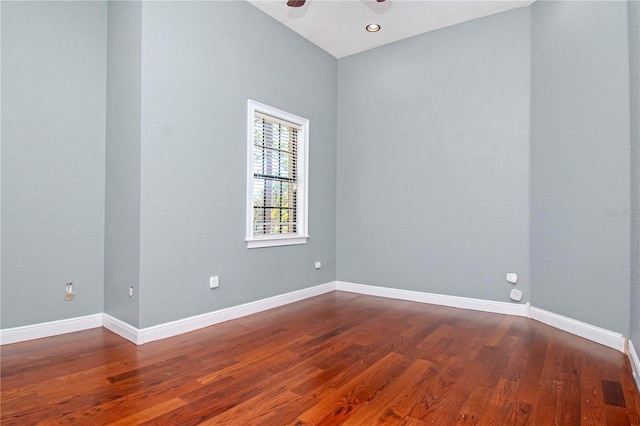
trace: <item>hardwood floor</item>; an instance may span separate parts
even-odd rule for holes
[[[106,330],[97,329],[4,346],[1,355],[1,425],[63,424],[172,425],[308,425],[312,424],[469,425],[640,425],[640,398],[625,354],[527,319],[339,292],[333,293],[139,347]]]

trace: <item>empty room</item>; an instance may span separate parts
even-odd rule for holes
[[[0,424],[6,425],[64,424],[75,425],[376,425],[619,425],[640,424],[640,1],[587,1],[257,0],[201,1],[4,1],[0,2],[1,41],[0,260]]]

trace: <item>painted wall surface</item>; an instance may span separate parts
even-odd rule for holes
[[[2,35],[2,219],[2,327],[7,328],[103,312],[104,230],[104,174],[106,35],[107,10],[105,2],[3,2],[1,27]],[[73,282],[77,297],[71,302],[63,302],[65,282]]]
[[[509,301],[510,286],[504,279],[507,272],[518,272],[525,303],[529,297],[528,233],[530,36],[530,13],[528,8],[488,17],[412,38],[343,59],[339,63],[338,136],[338,280],[498,301]]]
[[[631,263],[631,282],[630,337],[634,343],[640,343],[640,1],[628,1],[629,43],[630,67],[631,145]]]
[[[2,242],[2,227],[1,223],[2,211],[2,195],[1,197],[2,189],[2,133],[0,130],[0,329],[2,329]],[[0,74],[1,76],[2,64],[2,56],[1,52],[2,40],[2,32],[0,28]],[[2,109],[0,105],[0,129],[4,127],[4,123],[2,119]],[[0,25],[2,21],[2,2],[0,2]],[[0,81],[0,104],[2,99],[2,85]]]
[[[625,2],[573,2],[539,1],[532,5],[532,47],[531,184],[531,251],[532,303],[537,307],[627,335],[629,331],[630,269],[630,171],[629,72],[627,6]]]
[[[141,61],[142,3],[130,1],[115,2],[111,0],[108,7],[106,145],[106,181],[104,311],[112,316],[137,327],[139,322],[140,202],[141,90]],[[134,286],[134,298],[129,297],[129,289]]]
[[[1,2],[1,132],[0,323],[5,328],[104,312],[142,328],[337,280],[501,301],[509,300],[505,272],[518,272],[525,299],[540,308],[626,334],[640,342],[639,219],[635,214],[640,204],[638,2],[539,2],[534,6],[462,24],[337,60],[245,2],[109,2],[109,12],[104,2]],[[310,239],[307,245],[248,250],[244,241],[246,173],[246,101],[250,98],[311,119]],[[64,283],[74,281],[77,294],[73,302],[62,302]],[[208,290],[208,276],[220,275],[220,289]],[[315,260],[323,261],[322,270],[312,268]],[[133,299],[127,297],[130,285],[136,287]]]
[[[143,5],[142,42],[142,92],[140,312],[140,327],[146,327],[288,292],[335,280],[336,82],[337,60],[246,2],[150,2]],[[309,240],[306,245],[255,249],[247,249],[245,239],[246,185],[246,120],[248,98],[310,119],[310,139]],[[209,275],[220,276],[220,287],[213,291],[209,289]],[[314,260],[323,261],[322,269],[314,270]]]

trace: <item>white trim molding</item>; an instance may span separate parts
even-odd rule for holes
[[[104,326],[108,329],[138,345],[174,336],[245,316],[257,313],[334,291],[336,287],[335,281],[312,287],[283,294],[252,302],[178,320],[145,328],[139,329],[105,314]]]
[[[640,390],[640,360],[631,340],[628,340],[628,355],[632,369],[633,376],[638,390]]]
[[[103,321],[103,327],[138,345],[138,339],[139,329],[133,326],[110,315],[105,313]]]
[[[330,292],[335,291],[335,282],[330,282],[312,287],[247,303],[167,323],[146,328],[139,330],[138,339],[138,344],[142,344],[170,337],[216,324],[271,309],[292,303]]]
[[[525,304],[520,304],[437,294],[345,282],[336,281],[336,290],[382,297],[391,298],[480,311],[526,317],[533,319],[559,329],[625,353],[626,338],[621,334],[553,313]]]
[[[103,313],[96,314],[35,324],[5,329],[0,330],[0,345],[4,345],[14,343],[31,340],[54,336],[88,329],[101,327],[103,324]]]
[[[285,305],[337,290],[354,293],[486,312],[526,317],[628,354],[636,383],[640,389],[640,361],[631,341],[626,339],[622,334],[614,332],[525,304],[520,304],[462,297],[345,282],[335,281],[207,313],[145,328],[139,329],[108,314],[104,313],[13,328],[0,330],[0,345],[13,343],[58,335],[102,326],[138,345],[174,336]]]
[[[250,99],[247,102],[247,169],[246,240],[248,249],[277,246],[306,244],[309,237],[308,232],[309,156],[309,120],[304,118]],[[297,172],[289,177],[293,177],[296,189],[294,206],[295,232],[277,235],[254,235],[254,182],[256,178],[254,174],[254,152],[256,119],[262,119],[275,124],[280,124],[287,128],[296,128],[298,133],[295,151],[295,159]]]
[[[391,288],[337,281],[336,284],[336,290],[368,295],[411,301],[472,310],[526,317],[529,317],[529,304],[520,304],[454,296]]]
[[[620,351],[625,352],[626,339],[622,334],[611,331],[586,323],[541,309],[534,307],[530,307],[530,318],[559,329],[584,338]]]

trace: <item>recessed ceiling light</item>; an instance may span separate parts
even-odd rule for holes
[[[369,32],[376,32],[380,30],[381,28],[382,27],[378,24],[370,24],[366,26],[366,30]]]

